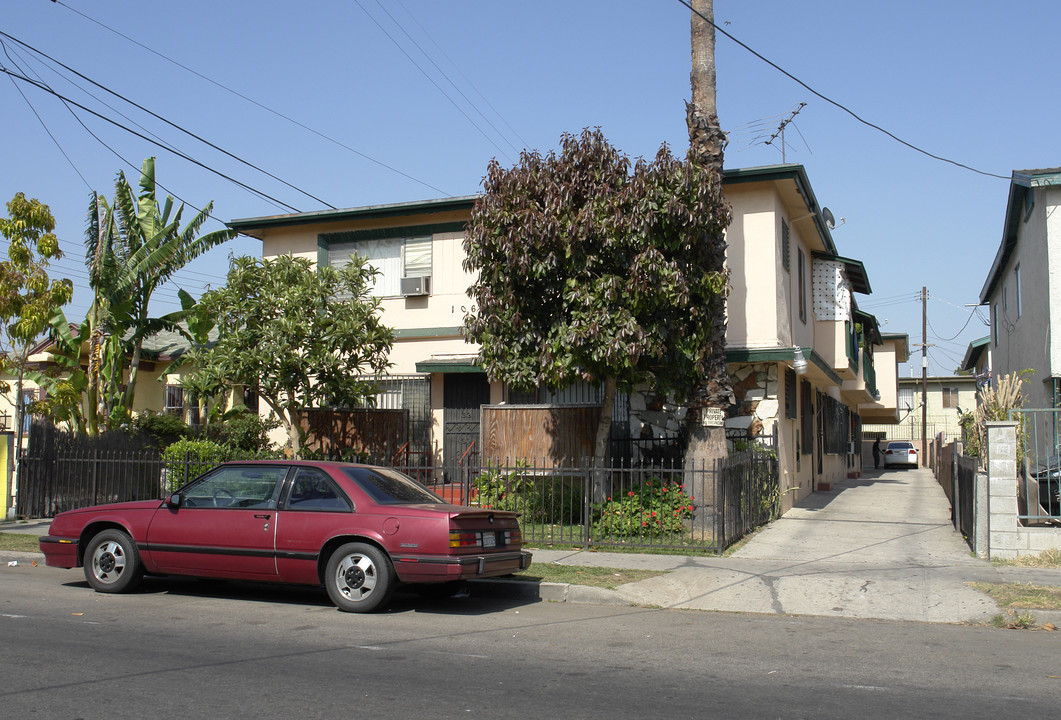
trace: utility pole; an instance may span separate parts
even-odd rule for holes
[[[923,314],[922,321],[922,405],[922,462],[924,467],[928,465],[927,450],[927,375],[928,361],[927,354],[928,350],[927,335],[927,304],[928,294],[927,287],[923,286],[921,296]]]

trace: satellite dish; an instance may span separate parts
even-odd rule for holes
[[[822,214],[824,219],[827,226],[830,230],[836,228],[834,216],[828,207],[824,207],[822,210]]]

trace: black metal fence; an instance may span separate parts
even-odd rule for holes
[[[1018,462],[1017,466],[1019,518],[1024,525],[1055,525],[1061,521],[1061,410],[1052,409],[1011,410],[1010,419],[1018,421]]]
[[[965,539],[971,549],[975,550],[975,506],[976,478],[979,472],[979,458],[962,455],[957,458],[957,469],[956,486],[957,496],[953,501],[955,526]]]
[[[525,542],[532,545],[593,546],[674,549],[696,552],[720,552],[752,529],[778,516],[780,496],[776,455],[770,450],[754,449],[728,457],[714,467],[614,465],[601,467],[588,460],[557,465],[553,463],[466,464],[447,467],[424,464],[413,466],[395,465],[452,503],[519,511]],[[209,469],[223,458],[202,459],[189,455],[178,461],[166,461],[154,450],[134,452],[90,450],[37,455],[27,452],[21,456],[17,506],[21,516],[50,517],[61,511],[101,503],[161,498],[168,492]]]

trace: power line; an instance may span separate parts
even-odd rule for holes
[[[77,167],[69,155],[62,146],[31,102],[12,77],[9,76],[9,80],[14,88],[21,96],[60,152],[74,171],[81,179],[84,184],[91,190],[91,186],[85,177]]]
[[[979,170],[959,162],[934,154],[900,138],[882,127],[864,119],[842,104],[817,91],[809,85],[750,47],[717,25],[697,11],[685,0],[676,0],[713,27],[717,31],[759,59],[772,67],[816,96],[848,114],[859,122],[882,133],[897,142],[917,152],[933,159],[959,167],[981,175],[1010,181],[1010,177]]]
[[[88,77],[58,60],[18,39],[0,30],[0,35],[9,39],[19,44],[49,61],[58,65],[104,91],[161,121],[173,128],[241,163],[326,206],[331,209],[338,209],[334,205],[286,181],[279,177],[215,144],[107,87]]]
[[[50,0],[59,5],[106,30],[132,43],[166,61],[235,96],[309,132],[323,139],[387,170],[426,187],[447,197],[453,197],[453,195],[427,182],[395,168],[360,151],[293,118],[267,106],[201,73],[175,60],[66,4],[60,0]]]
[[[383,26],[379,21],[366,10],[359,0],[354,1],[380,30],[424,76],[465,118],[499,153],[510,159],[508,155],[460,106],[412,57]]]
[[[397,1],[399,6],[403,8],[417,26],[443,56],[456,70],[461,77],[467,84],[486,104],[490,109],[513,134],[525,149],[529,145],[526,141],[520,134],[490,102],[488,98],[483,94],[452,59],[446,52],[444,48],[436,41],[430,33],[404,5],[398,0]]]
[[[399,21],[381,4],[380,0],[376,0],[376,4],[381,9],[443,77],[453,89],[457,91],[464,100],[494,131],[500,138],[506,142],[513,151],[518,153],[520,149],[515,146],[477,106],[453,81],[449,76],[411,35]]]
[[[45,84],[23,75],[14,72],[4,67],[0,67],[0,71],[14,78],[28,83],[70,104],[151,144],[168,151],[189,162],[253,193],[263,198],[271,201],[296,213],[300,212],[297,208],[262,191],[254,188],[199,161],[186,154],[122,124],[63,95],[52,89]],[[83,127],[99,141],[106,146],[104,142],[82,123]]]

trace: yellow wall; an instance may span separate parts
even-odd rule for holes
[[[12,433],[0,433],[0,519],[7,518],[9,512],[13,505],[12,489],[11,485],[13,468],[13,449],[14,437]]]

